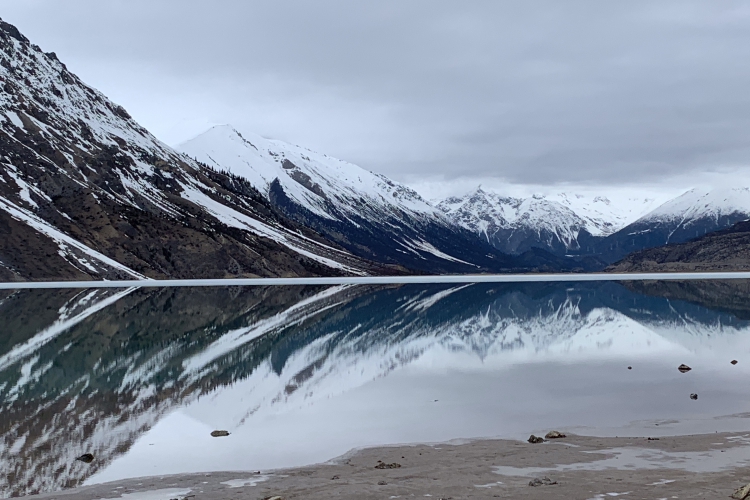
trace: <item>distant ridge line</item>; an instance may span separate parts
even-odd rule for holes
[[[272,278],[199,279],[89,281],[19,282],[0,282],[0,290],[19,289],[35,289],[58,288],[62,289],[154,287],[207,287],[230,286],[309,285],[431,284],[500,283],[609,281],[660,281],[750,279],[750,272],[697,272],[693,273],[596,273],[516,274],[454,275],[420,276],[395,276]]]

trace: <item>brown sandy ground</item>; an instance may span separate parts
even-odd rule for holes
[[[750,482],[750,434],[717,433],[691,436],[661,437],[657,440],[643,438],[601,438],[570,435],[566,438],[540,444],[503,440],[478,440],[459,444],[455,443],[373,448],[356,451],[328,463],[286,470],[251,472],[221,472],[132,479],[36,496],[41,499],[54,498],[91,500],[122,497],[128,500],[157,500],[175,498],[181,500],[259,500],[279,495],[284,499],[389,499],[400,498],[471,499],[509,498],[518,499],[582,499],[619,498],[627,500],[644,499],[726,499],[739,487]],[[528,481],[546,476],[558,484],[532,487]],[[375,468],[380,463],[399,463],[399,468]]]

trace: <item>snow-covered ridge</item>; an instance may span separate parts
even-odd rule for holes
[[[718,219],[723,216],[727,216],[738,213],[750,215],[750,187],[726,187],[713,189],[705,188],[694,188],[673,199],[668,201],[642,217],[639,221],[662,221],[678,219],[686,220],[703,218]]]
[[[254,134],[239,132],[229,125],[215,127],[177,147],[185,154],[219,170],[226,170],[248,180],[262,192],[268,194],[271,183],[277,178],[287,195],[300,205],[320,216],[327,218],[336,218],[331,213],[331,206],[344,213],[355,213],[360,216],[365,216],[370,212],[376,215],[385,210],[395,214],[401,211],[437,216],[439,212],[413,190],[382,175],[373,173],[351,163],[277,140],[270,140]]]
[[[635,220],[653,208],[656,203],[656,199],[634,197],[624,200],[611,201],[606,195],[594,196],[562,192],[550,194],[536,194],[526,198],[506,196],[480,188],[473,192],[461,197],[451,197],[439,202],[439,208],[453,220],[472,230],[486,231],[487,227],[493,224],[500,228],[515,228],[546,229],[559,235],[561,239],[568,242],[574,240],[580,230],[584,229],[593,236],[605,236],[613,233]]]

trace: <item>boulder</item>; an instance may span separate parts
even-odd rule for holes
[[[544,476],[546,477],[539,478],[535,478],[529,482],[529,486],[533,486],[533,487],[545,485],[553,485],[558,484],[557,481],[552,480],[548,477]]]
[[[378,464],[374,467],[377,469],[391,469],[400,468],[402,464],[396,463],[385,463],[381,461],[378,461]]]
[[[732,499],[739,500],[747,500],[750,496],[750,484],[748,484],[736,490],[731,496]]]

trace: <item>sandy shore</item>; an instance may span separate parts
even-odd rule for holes
[[[328,463],[286,470],[251,472],[221,472],[141,478],[89,486],[35,497],[48,498],[94,500],[105,498],[124,498],[128,500],[149,500],[188,499],[192,500],[247,499],[258,500],[275,496],[285,499],[390,499],[399,498],[470,499],[508,498],[519,499],[592,499],[607,498],[644,499],[726,499],[738,488],[750,482],[750,433],[716,433],[690,436],[661,437],[657,440],[642,438],[604,438],[570,435],[566,438],[539,444],[506,440],[484,440],[438,444],[372,448],[355,451]],[[529,486],[531,479],[547,477],[558,484]],[[399,468],[375,468],[379,464],[400,464]]]

